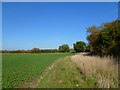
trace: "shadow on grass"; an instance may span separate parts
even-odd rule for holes
[[[92,52],[87,52],[82,55],[84,56],[97,56],[101,58],[104,57],[110,57],[110,59],[114,59],[120,66],[120,55],[115,56],[117,55],[97,55]]]
[[[91,52],[87,52],[82,55],[84,56],[99,56]]]

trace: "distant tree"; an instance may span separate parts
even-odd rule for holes
[[[77,52],[81,52],[85,51],[86,44],[84,44],[86,43],[82,41],[78,41],[72,45],[74,45],[74,50]]]
[[[45,49],[41,50],[38,48],[34,48],[31,50],[4,50],[0,51],[0,52],[5,53],[57,53],[59,51],[56,49]]]
[[[7,50],[2,50],[2,53],[11,53]]]
[[[15,53],[23,53],[22,50],[15,50]]]
[[[85,49],[85,52],[90,52],[90,46],[88,44]]]
[[[56,49],[45,49],[40,51],[42,53],[55,53],[59,51]]]
[[[75,53],[75,50],[73,49],[68,50],[71,52],[69,53]]]
[[[33,53],[40,53],[40,49],[38,48],[34,48],[30,51]]]
[[[59,52],[69,52],[69,46],[66,44],[62,44],[64,45],[59,46]]]

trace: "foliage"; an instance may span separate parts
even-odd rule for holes
[[[85,49],[85,52],[90,52],[90,46],[88,44]]]
[[[76,53],[74,49],[70,49],[70,51],[68,52],[72,53]]]
[[[86,44],[84,44],[86,43],[82,41],[78,41],[72,45],[74,45],[74,50],[77,52],[81,52],[85,51]]]
[[[120,54],[120,46],[119,48],[120,44],[120,21],[118,20],[116,20],[108,23],[104,23],[104,25],[94,28],[92,28],[96,26],[93,26],[87,29],[87,32],[89,32],[89,34],[87,38],[92,49],[94,53],[102,56],[107,55],[119,56]],[[100,27],[102,28],[99,28]]]
[[[56,49],[45,49],[40,51],[42,52],[40,53],[57,53],[59,51]]]
[[[38,48],[34,48],[30,51],[33,53],[39,53],[40,51],[40,49]]]
[[[59,46],[59,51],[62,52],[69,52],[69,46],[66,44],[62,44],[64,45]]]
[[[2,53],[55,53],[59,51],[56,49],[44,49],[34,48],[31,50],[2,50]]]

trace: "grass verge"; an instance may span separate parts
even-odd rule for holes
[[[49,73],[42,75],[44,76],[40,82],[38,86],[38,88],[95,88],[96,86],[96,82],[95,80],[90,78],[86,79],[83,74],[82,74],[78,68],[76,68],[75,64],[71,61],[71,57],[68,56],[68,57],[63,58],[59,60],[52,66],[50,66],[52,67],[47,69],[49,69]]]
[[[118,86],[118,64],[114,62],[114,61],[113,57],[111,60],[109,57],[103,57],[103,58],[92,56],[87,56],[84,54],[80,54],[78,55],[72,56],[72,61],[74,62],[81,72],[82,73],[84,74],[86,78],[92,78],[96,80],[97,82],[98,89],[99,88],[117,88]]]

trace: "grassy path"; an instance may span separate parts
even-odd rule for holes
[[[69,56],[64,58],[63,58],[54,63],[51,67],[48,68],[50,68],[49,71],[49,73],[48,71],[41,80],[38,86],[38,88],[88,88],[90,87],[94,88],[95,86],[96,81],[92,79],[88,78],[86,81],[86,79],[83,74],[82,74],[78,68],[76,68],[76,65],[71,61],[71,57]]]
[[[45,69],[41,75],[37,78],[31,82],[29,84],[28,82],[24,84],[23,88],[37,88],[37,87],[41,81],[49,72],[56,64],[60,62],[61,59],[64,59],[62,58],[60,59],[59,59],[55,61]]]

